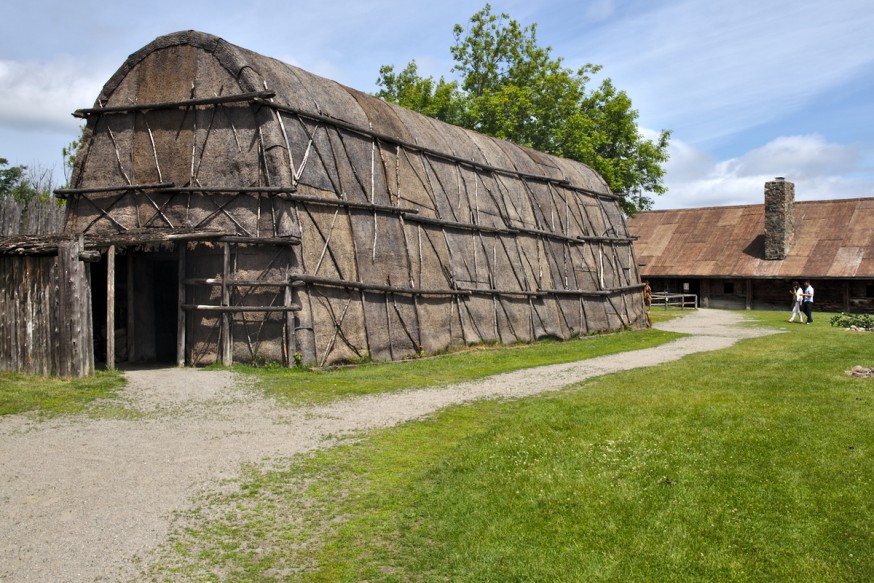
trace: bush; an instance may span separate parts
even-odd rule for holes
[[[874,329],[874,316],[867,314],[847,314],[843,312],[832,317],[830,321],[831,326],[837,326],[847,328],[854,326],[868,330]]]

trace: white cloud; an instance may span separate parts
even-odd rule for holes
[[[616,9],[614,0],[591,0],[585,4],[585,18],[590,22],[597,22],[604,21],[614,15]]]
[[[858,145],[842,145],[827,142],[823,136],[816,134],[795,136],[779,137],[762,147],[752,150],[740,157],[720,163],[726,175],[747,176],[756,176],[772,173],[798,180],[810,179],[825,175],[850,172],[859,165],[861,158]]]
[[[874,182],[866,168],[858,146],[830,143],[820,135],[781,136],[761,147],[751,150],[736,158],[725,160],[717,160],[685,142],[673,140],[670,146],[671,159],[666,166],[666,183],[670,192],[656,199],[654,208],[659,209],[763,203],[764,183],[780,175],[795,183],[797,200],[820,200],[874,196]],[[851,178],[855,173],[861,177]]]
[[[826,8],[817,0],[736,0],[729,2],[686,1],[655,3],[640,7],[632,17],[615,19],[591,34],[570,36],[562,50],[605,66],[604,72],[632,96],[646,124],[671,128],[696,142],[723,138],[803,108],[815,98],[860,75],[874,64],[874,52],[868,50],[870,31],[874,26],[874,12],[863,0],[835,0]]]
[[[51,62],[28,62],[0,60],[0,125],[11,128],[42,130],[64,130],[76,127],[82,123],[70,115],[76,109],[92,105],[106,79],[111,75],[112,69],[94,68],[92,62],[88,66],[68,58],[62,58]]]

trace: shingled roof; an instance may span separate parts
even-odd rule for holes
[[[764,204],[642,212],[627,221],[629,233],[640,238],[634,244],[642,278],[681,276],[697,277],[852,278],[874,278],[874,197],[838,200],[795,202],[795,241],[784,260],[766,260],[764,249]]]

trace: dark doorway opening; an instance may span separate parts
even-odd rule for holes
[[[115,259],[114,316],[115,364],[130,363],[175,363],[177,346],[177,330],[178,258],[175,253],[161,252],[117,254]],[[106,251],[100,261],[91,264],[91,284],[95,363],[101,367],[106,367],[108,330],[107,313],[108,301],[108,264]]]
[[[114,319],[115,363],[175,363],[177,347],[178,285],[178,258],[175,252],[152,252],[126,253],[122,250],[115,257],[114,300]],[[98,366],[106,367],[108,330],[107,313],[108,301],[108,270],[107,251],[99,262],[91,263],[91,287],[95,361]]]
[[[127,300],[131,315],[128,333],[133,335],[128,340],[129,362],[164,363],[175,363],[176,353],[177,331],[178,258],[176,253],[161,252],[131,254],[128,260],[128,267],[132,274],[128,279],[130,287]]]
[[[169,258],[163,258],[155,261],[156,267],[153,273],[154,294],[153,299],[155,350],[155,362],[170,363],[175,362],[177,346],[177,307],[178,285],[178,260],[175,254]]]

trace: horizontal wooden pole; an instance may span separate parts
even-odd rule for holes
[[[229,280],[225,282],[219,278],[190,278],[184,280],[185,285],[196,285],[219,286],[224,283],[229,286],[248,287],[285,287],[292,284],[288,281],[244,280]]]
[[[519,232],[518,230],[499,227],[492,227],[470,223],[467,223],[416,215],[408,215],[404,212],[403,217],[410,222],[439,226],[453,229],[474,231],[479,232],[501,234],[515,234]]]
[[[223,306],[211,305],[189,304],[183,304],[182,309],[188,311],[200,311],[226,313],[259,312],[294,312],[302,310],[299,305],[281,306]]]
[[[597,297],[629,292],[638,292],[644,290],[645,284],[626,286],[602,290],[581,290],[559,289],[543,289],[539,290],[542,294],[557,295],[588,296]]]
[[[296,236],[280,237],[249,237],[230,235],[218,237],[216,241],[234,244],[274,245],[279,246],[288,246],[299,245],[301,241],[300,237]]]
[[[168,188],[168,192],[189,193],[201,193],[205,194],[216,193],[222,194],[243,193],[247,194],[252,193],[260,193],[275,194],[292,193],[296,191],[296,187],[292,185],[290,186],[199,186],[195,187],[189,186]]]
[[[274,97],[276,95],[274,91],[267,90],[240,94],[176,101],[151,103],[147,104],[131,104],[127,105],[77,109],[72,115],[78,118],[83,118],[95,114],[108,114],[169,109],[242,102],[253,102]]]
[[[472,288],[458,288],[462,291],[465,291],[472,295],[482,295],[505,296],[537,297],[544,295],[544,294],[536,290],[508,290],[494,289]]]
[[[294,194],[281,194],[281,198],[295,202],[310,203],[318,205],[335,206],[383,212],[394,214],[404,214],[409,213],[414,215],[418,214],[419,210],[411,207],[397,207],[364,202],[352,201],[342,199]]]
[[[67,188],[54,190],[53,193],[60,199],[66,199],[73,195],[94,193],[113,192],[137,190],[167,190],[175,185],[171,182],[163,182],[159,183],[99,186],[80,188]]]
[[[446,228],[504,235],[513,235],[522,234],[553,239],[574,244],[582,244],[592,242],[619,243],[631,243],[634,238],[624,237],[570,236],[545,230],[520,227],[493,227],[481,225],[420,216],[407,216],[404,212],[404,218],[410,222],[440,226]]]
[[[447,295],[469,295],[469,292],[463,290],[441,289],[425,289],[402,287],[352,281],[299,274],[295,274],[288,277],[293,283],[319,285],[372,292],[391,293],[426,296]]]

